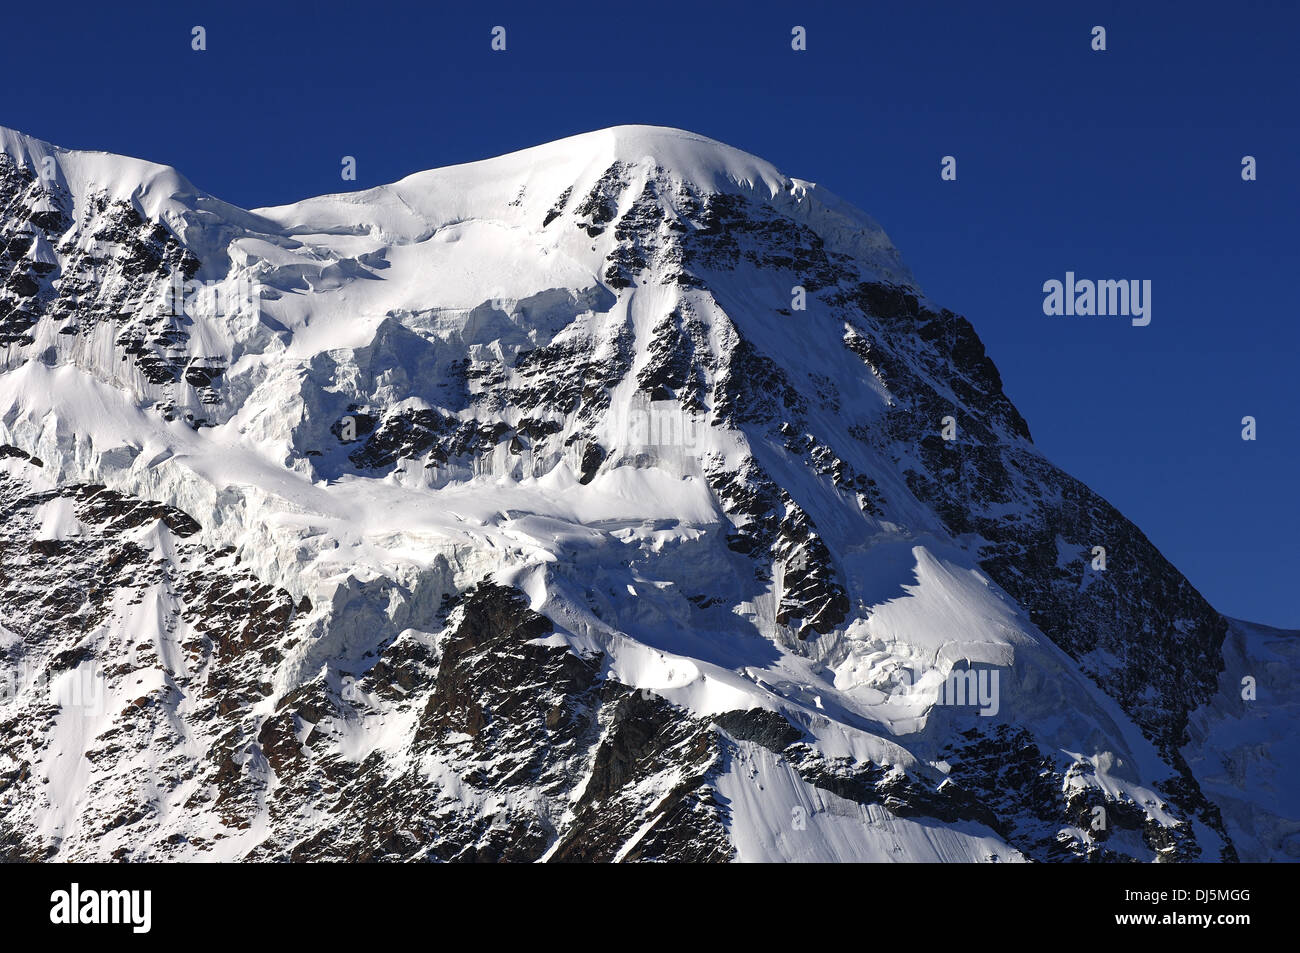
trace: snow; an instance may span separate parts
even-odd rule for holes
[[[1021,862],[1025,859],[992,831],[974,823],[938,824],[931,820],[899,818],[879,805],[862,805],[804,783],[790,765],[768,750],[748,742],[737,742],[728,770],[716,785],[731,813],[731,833],[740,862],[863,862],[868,863]]]
[[[1194,714],[1190,727],[1191,742],[1182,751],[1222,811],[1228,831],[1244,860],[1300,859],[1300,823],[1291,794],[1300,782],[1300,737],[1293,728],[1300,715],[1300,696],[1294,675],[1300,659],[1300,632],[1283,630],[1233,619],[1224,652],[1226,665],[1220,676],[1220,694]],[[1246,678],[1253,679],[1255,698],[1246,698]]]
[[[36,540],[62,540],[83,534],[84,527],[75,516],[73,501],[65,497],[59,497],[42,504],[38,509],[38,519],[41,525]]]
[[[877,477],[896,508],[889,521],[866,518],[781,447],[703,422],[683,441],[632,440],[633,420],[648,409],[634,386],[655,323],[687,294],[658,280],[616,296],[601,281],[614,230],[593,238],[573,226],[573,208],[614,162],[624,163],[631,196],[653,176],[756,197],[818,232],[828,251],[854,255],[883,280],[914,282],[880,226],[829,192],[730,146],[674,128],[623,125],[464,165],[417,173],[390,185],[248,212],[220,203],[165,166],[108,154],[63,150],[0,127],[0,149],[38,172],[47,158],[79,203],[96,194],[127,201],[183,239],[206,262],[201,278],[258,284],[259,298],[224,316],[200,310],[194,320],[190,356],[220,359],[228,368],[212,426],[197,431],[148,410],[156,396],[123,362],[108,328],[48,366],[10,348],[0,380],[0,439],[44,459],[43,481],[93,482],[176,506],[199,519],[204,544],[233,547],[259,579],[311,598],[318,622],[344,611],[365,581],[381,579],[442,594],[489,575],[520,587],[574,650],[604,652],[606,674],[705,717],[748,707],[777,711],[808,732],[824,753],[929,771],[956,716],[939,704],[938,691],[955,665],[979,665],[1002,674],[1002,719],[1028,722],[1064,755],[1092,766],[1092,784],[1145,804],[1166,768],[1129,719],[978,569],[973,546],[947,537],[938,518],[916,502],[899,476],[860,447],[847,462]],[[633,327],[637,359],[598,425],[612,462],[584,486],[578,456],[532,460],[533,474],[501,450],[477,473],[442,479],[410,465],[385,476],[320,476],[301,453],[325,444],[329,399],[345,391],[371,402],[434,406],[451,357],[500,357],[578,335],[607,336],[626,321]],[[1020,855],[988,829],[899,818],[811,787],[771,751],[737,740],[717,788],[731,808],[731,832],[741,860],[1020,860]],[[777,624],[774,592],[747,585],[723,539],[729,525],[700,468],[707,456],[732,465],[749,453],[806,507],[834,553],[860,609],[843,629],[805,644]],[[811,409],[818,432],[838,436],[884,412],[890,394],[839,346],[844,326],[824,313],[791,323],[772,308],[790,293],[776,276],[719,277],[713,296],[691,297],[714,349],[725,349],[731,319],[798,382],[814,367],[840,384],[845,410]],[[112,720],[60,710],[42,770],[50,783],[43,832],[69,832],[88,786],[87,746]],[[1268,730],[1216,712],[1198,728],[1206,750],[1237,747],[1244,761],[1208,765],[1215,784],[1232,793],[1250,771],[1260,791],[1285,782],[1287,758],[1254,754]],[[281,694],[317,676],[328,660],[358,660],[369,646],[363,632],[339,624],[290,651],[274,675]],[[397,760],[414,724],[381,711],[341,731],[338,751],[358,761],[378,750]],[[123,608],[121,631],[145,632],[168,669],[183,668],[182,635],[161,631],[159,604]],[[64,540],[84,531],[67,499],[41,505],[39,540]],[[259,825],[223,842],[218,856],[232,858],[266,832]],[[704,626],[687,596],[703,591],[723,600]],[[1245,632],[1243,652],[1288,654],[1256,632]],[[143,678],[138,694],[166,689],[159,667]],[[161,558],[170,558],[156,528],[140,538]],[[572,195],[560,221],[542,224],[566,189]],[[1229,817],[1236,837],[1253,816],[1247,804]],[[39,240],[28,254],[37,262],[54,260],[49,244]],[[34,348],[54,344],[53,328],[40,327]],[[807,826],[791,828],[793,808],[803,809]],[[431,762],[428,776],[458,783]],[[1259,796],[1278,815],[1282,798]],[[695,424],[678,408],[675,426]],[[1275,751],[1295,745],[1273,736]]]

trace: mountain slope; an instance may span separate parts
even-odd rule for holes
[[[1231,627],[1118,511],[1040,456],[970,323],[924,298],[879,225],[824,190],[713,140],[659,127],[617,127],[359,192],[246,213],[200,192],[172,170],[118,157],[72,152],[0,132],[1,465],[6,563],[0,660],[12,688],[0,713],[0,841],[9,857],[564,860],[890,859],[894,860],[1217,859],[1284,856],[1296,838],[1291,798],[1262,796],[1255,779],[1212,769],[1214,727],[1233,710],[1223,647]],[[1289,708],[1276,706],[1243,730],[1264,759]],[[1096,545],[1107,550],[1105,571],[1090,568]]]

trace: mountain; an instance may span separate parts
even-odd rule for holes
[[[204,193],[172,169],[114,155],[69,151],[0,128],[0,547],[0,856],[13,860],[633,860],[1146,861],[1300,859],[1294,752],[1296,636],[1220,616],[1130,521],[1039,453],[970,322],[925,297],[878,224],[827,191],[731,147],[676,129],[624,125],[354,193],[245,212]]]

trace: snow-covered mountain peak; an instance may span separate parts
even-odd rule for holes
[[[0,125],[0,152],[29,175],[30,209],[67,212],[71,221],[84,220],[90,213],[88,202],[129,205],[146,221],[157,222],[202,257],[216,261],[205,271],[204,278],[212,278],[211,269],[222,267],[224,246],[233,236],[232,230],[269,230],[274,226],[201,190],[175,168],[155,162],[107,152],[67,149]],[[61,201],[67,208],[57,208]]]
[[[101,671],[108,703],[85,723],[25,687],[0,708],[0,727],[41,723],[45,736],[0,753],[1,840],[17,856],[209,855],[226,857],[755,858],[1192,858],[1280,852],[1289,833],[1275,803],[1235,790],[1227,820],[1199,787],[1197,738],[1231,736],[1242,713],[1221,673],[1229,625],[1118,511],[1040,456],[970,322],[921,296],[879,225],[824,190],[731,147],[680,130],[625,125],[352,193],[246,213],[201,193],[165,166],[54,148],[6,131],[0,161],[0,506],[19,567],[0,580],[10,628],[0,632],[0,673]],[[977,705],[952,703],[946,686],[970,675]],[[145,786],[155,794],[137,820],[114,822]],[[806,839],[790,834],[792,809],[811,811]],[[1243,751],[1270,730],[1255,721],[1241,729]],[[1098,806],[1116,819],[1105,834],[1089,822]],[[1240,629],[1233,665],[1257,649]],[[1112,557],[1101,572],[1090,561],[1100,539]]]
[[[605,197],[626,208],[650,183],[658,186],[657,204],[674,214],[682,197],[734,192],[764,203],[809,225],[837,249],[872,260],[885,279],[910,282],[910,275],[881,227],[871,218],[816,184],[784,175],[769,162],[707,137],[674,128],[626,124],[582,134],[490,159],[416,173],[397,182],[362,191],[322,196],[289,205],[255,210],[293,236],[318,241],[322,236],[367,235],[386,243],[424,241],[442,228],[480,219],[537,232],[604,185]]]

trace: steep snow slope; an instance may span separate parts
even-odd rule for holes
[[[590,133],[483,162],[416,174],[389,186],[249,213],[218,202],[164,166],[56,148],[0,129],[0,318],[5,574],[0,659],[11,689],[0,712],[0,837],[8,856],[558,860],[1232,858],[1282,856],[1294,839],[1294,799],[1217,764],[1223,671],[1227,624],[1113,508],[1040,457],[968,322],[924,299],[880,226],[829,193],[730,147],[679,130],[634,126]],[[1264,750],[1283,741],[1290,710],[1273,707],[1247,737]],[[1105,573],[1089,568],[1094,544],[1110,553]]]
[[[1294,675],[1300,662],[1300,632],[1282,630],[1232,619],[1224,649],[1225,666],[1220,678],[1220,690],[1211,702],[1194,713],[1190,726],[1191,742],[1185,750],[1189,762],[1208,793],[1222,809],[1227,830],[1244,857],[1300,861],[1300,816],[1292,793],[1300,781],[1300,737],[1294,729],[1300,717],[1300,691]]]

